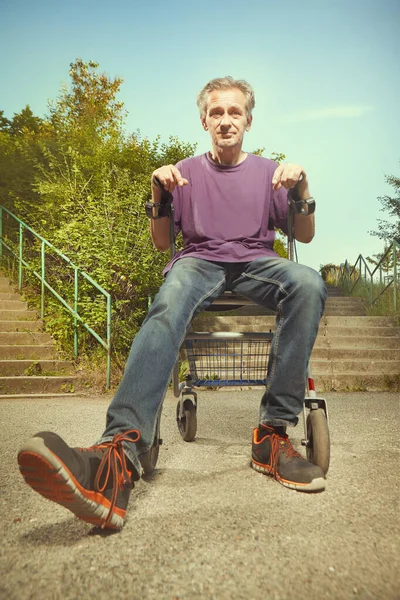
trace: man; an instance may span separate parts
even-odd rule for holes
[[[170,242],[169,216],[163,216],[160,189],[155,178],[174,198],[175,231],[183,230],[184,247],[166,267],[166,277],[132,346],[124,376],[107,412],[106,430],[98,443],[89,448],[71,448],[56,434],[42,431],[23,446],[18,456],[21,472],[30,486],[44,496],[63,505],[83,520],[109,528],[118,529],[122,527],[133,482],[141,476],[140,455],[146,453],[153,443],[156,423],[179,350],[194,316],[213,302],[226,288],[278,312],[268,371],[268,383],[261,401],[259,426],[254,429],[252,444],[252,466],[288,487],[301,491],[321,491],[325,486],[323,469],[306,461],[292,448],[285,427],[296,425],[303,406],[307,366],[323,311],[326,293],[322,278],[312,269],[278,257],[272,250],[275,226],[287,231],[288,190],[292,190],[302,211],[294,216],[294,234],[297,240],[308,243],[314,236],[314,220],[306,172],[301,166],[293,164],[276,165],[273,161],[244,152],[242,148],[244,134],[251,128],[254,97],[253,89],[245,82],[227,77],[210,81],[199,94],[198,101],[202,126],[211,135],[211,152],[156,169],[152,177],[151,235],[156,249],[167,250]]]

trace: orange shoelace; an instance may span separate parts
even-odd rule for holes
[[[295,450],[292,445],[287,435],[282,436],[275,433],[271,434],[271,464],[274,468],[274,472],[276,475],[278,468],[278,464],[279,452],[283,452],[288,459],[293,458],[301,458],[300,453]]]
[[[101,493],[106,489],[110,476],[113,478],[111,502],[107,518],[101,527],[104,529],[111,519],[118,495],[118,490],[123,490],[124,486],[131,480],[131,473],[127,468],[125,452],[122,446],[123,442],[137,442],[140,438],[140,432],[137,430],[130,430],[123,433],[115,434],[111,441],[98,444],[92,448],[104,448],[104,453],[94,481],[95,489]],[[101,480],[104,476],[103,484],[101,484]],[[136,434],[135,438],[132,434]]]

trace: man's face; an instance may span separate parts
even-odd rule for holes
[[[252,118],[247,116],[246,105],[246,99],[242,91],[237,88],[232,88],[227,90],[216,90],[210,93],[208,97],[206,115],[201,119],[204,129],[209,131],[211,136],[214,147],[221,149],[227,149],[242,145],[244,133],[250,129]]]

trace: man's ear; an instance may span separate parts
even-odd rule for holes
[[[252,116],[251,114],[250,116],[248,116],[247,120],[247,124],[245,130],[248,132],[250,130],[252,122],[253,117]]]
[[[208,129],[206,122],[206,118],[205,116],[201,116],[200,118],[201,120],[202,126],[205,131],[209,130]]]

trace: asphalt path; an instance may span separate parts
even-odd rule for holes
[[[198,436],[193,444],[182,441],[175,422],[176,399],[168,392],[162,412],[162,436],[164,441],[154,477],[138,483],[132,493],[125,527],[120,533],[106,534],[79,520],[63,508],[42,498],[25,484],[18,470],[16,455],[24,440],[39,430],[55,430],[72,446],[91,445],[103,431],[109,396],[0,400],[1,437],[0,444],[1,506],[0,600],[74,600],[78,599],[181,600],[281,600],[358,599],[389,600],[400,599],[399,496],[399,394],[384,393],[325,394],[329,407],[332,457],[326,492],[306,495],[289,489],[249,468],[252,427],[257,424],[260,389],[241,391],[199,391]],[[302,431],[300,426],[293,430],[292,439],[299,448]]]

